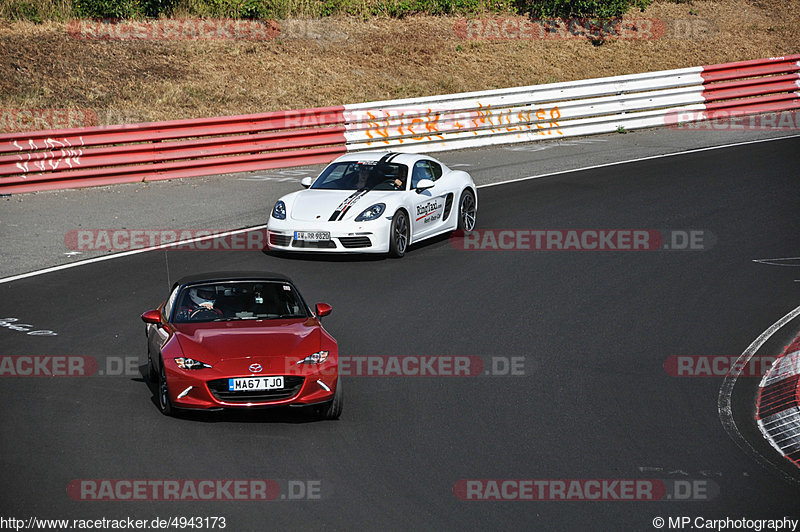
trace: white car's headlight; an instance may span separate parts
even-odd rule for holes
[[[281,220],[286,220],[286,208],[285,204],[282,200],[278,200],[274,206],[272,212],[272,217]]]
[[[192,369],[198,369],[211,368],[212,366],[200,361],[190,358],[184,357],[180,357],[174,359],[179,368],[191,370]]]
[[[319,352],[312,354],[301,360],[297,362],[297,365],[302,364],[321,364],[327,360],[328,356],[328,351],[319,351]]]
[[[355,221],[367,221],[375,219],[379,217],[384,212],[385,208],[385,203],[378,203],[371,206],[366,209],[355,218]]]

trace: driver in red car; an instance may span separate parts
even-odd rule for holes
[[[224,315],[222,311],[214,306],[216,297],[216,292],[213,287],[207,286],[202,286],[195,288],[190,288],[188,292],[188,298],[184,299],[183,305],[180,309],[179,314],[184,320],[203,319],[199,317],[205,313],[212,312],[218,314],[222,317]]]
[[[210,287],[204,287],[203,286],[196,288],[191,288],[189,291],[189,298],[195,309],[204,308],[211,310],[214,308],[214,302],[216,298],[216,293],[214,289]]]

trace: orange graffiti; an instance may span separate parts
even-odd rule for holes
[[[551,121],[550,122],[550,127],[555,129],[559,135],[563,135],[563,133],[560,129],[560,126],[557,120],[560,119],[561,115],[560,111],[556,105],[550,112]]]

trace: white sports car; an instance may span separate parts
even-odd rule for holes
[[[454,230],[471,231],[475,226],[477,210],[477,190],[471,176],[465,172],[451,169],[439,161],[424,155],[383,152],[348,153],[331,162],[316,179],[304,178],[301,184],[308,189],[295,192],[282,197],[273,207],[267,226],[269,249],[279,251],[388,253],[395,257],[402,257],[410,244]]]

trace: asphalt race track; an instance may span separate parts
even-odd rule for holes
[[[0,507],[5,515],[63,518],[225,516],[229,530],[320,529],[444,529],[652,530],[655,516],[778,518],[800,515],[800,484],[760,464],[736,445],[720,423],[717,401],[722,378],[677,378],[666,373],[663,362],[671,355],[740,355],[757,336],[798,304],[800,270],[752,262],[762,258],[796,257],[800,242],[800,139],[795,138],[621,165],[484,188],[479,191],[478,229],[650,229],[662,231],[703,231],[705,249],[689,251],[463,251],[446,237],[415,247],[401,260],[287,258],[250,251],[155,251],[0,284],[0,314],[59,334],[39,337],[0,327],[0,355],[82,355],[96,358],[102,371],[128,356],[143,365],[147,351],[140,314],[163,301],[170,281],[188,273],[233,269],[276,271],[291,276],[309,302],[327,301],[335,310],[323,323],[339,342],[340,355],[453,355],[524,358],[524,375],[457,377],[346,377],[344,414],[339,421],[315,422],[296,409],[169,418],[159,415],[147,383],[138,375],[0,379],[3,398]],[[453,492],[460,479],[651,479],[703,481],[710,495],[706,500],[614,501],[460,501]],[[75,501],[66,488],[75,479],[262,479],[319,481],[319,500],[235,501]],[[737,402],[737,421],[752,418],[752,403]],[[753,441],[765,455],[772,449]]]

